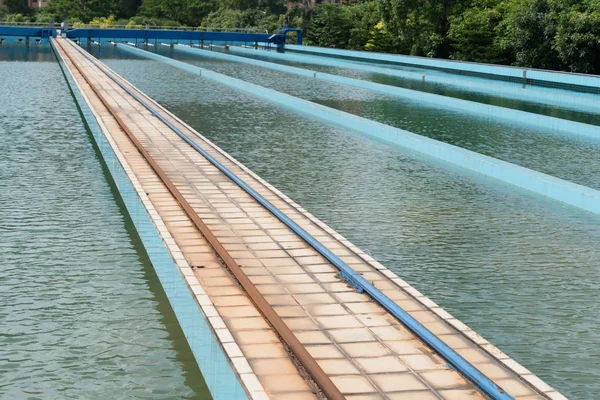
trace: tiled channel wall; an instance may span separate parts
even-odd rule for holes
[[[181,327],[213,398],[227,400],[244,400],[249,399],[224,352],[200,307],[180,271],[128,176],[95,118],[92,112],[61,58],[54,49],[55,53],[82,115],[92,135],[133,222]]]
[[[309,46],[286,45],[285,50],[302,52],[326,56],[343,58],[371,62],[389,63],[408,66],[441,70],[461,74],[467,74],[521,82],[526,81],[536,82],[555,87],[570,87],[595,93],[600,93],[600,76],[540,70],[517,67],[495,65],[420,57],[379,53],[324,48]]]
[[[180,51],[231,61],[239,62],[288,73],[368,90],[423,103],[428,105],[457,111],[478,117],[503,121],[521,126],[525,125],[537,129],[541,129],[563,134],[574,137],[583,137],[600,140],[600,127],[596,126],[513,109],[460,99],[382,84],[299,68],[216,52],[178,45],[174,47]]]
[[[259,55],[283,61],[348,69],[396,77],[426,83],[446,85],[481,94],[551,105],[561,108],[565,108],[594,113],[600,113],[600,96],[589,93],[584,93],[571,91],[567,92],[563,89],[525,85],[497,80],[493,81],[457,75],[443,74],[433,71],[420,73],[416,71],[403,70],[341,60],[330,57],[314,56],[292,52],[280,53],[276,51],[266,51],[262,48],[258,49],[235,46],[230,46],[228,52],[243,55],[254,56]]]
[[[150,52],[124,45],[118,46],[134,54],[163,62],[189,72],[245,92],[302,115],[312,117],[364,135],[397,145],[404,148],[487,176],[588,211],[600,214],[600,191],[560,179],[532,170],[429,138],[360,117],[256,85]]]

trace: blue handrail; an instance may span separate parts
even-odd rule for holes
[[[392,300],[366,280],[358,273],[281,211],[267,200],[184,133],[153,107],[132,91],[105,69],[91,56],[77,46],[73,45],[78,51],[130,95],[142,104],[149,112],[160,120],[241,188],[258,202],[338,269],[343,277],[358,289],[367,293],[378,303],[417,336],[421,340],[431,347],[461,374],[493,400],[515,400],[512,396],[502,389],[414,318]]]

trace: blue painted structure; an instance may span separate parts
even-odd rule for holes
[[[370,62],[384,63],[421,68],[439,70],[453,73],[520,82],[525,84],[530,83],[553,87],[562,87],[596,93],[600,93],[600,76],[565,72],[533,69],[518,67],[439,59],[424,57],[367,52],[316,47],[309,46],[287,45],[286,50],[317,55]]]
[[[279,33],[280,33],[287,37],[287,32],[296,32],[297,36],[297,45],[302,45],[303,36],[303,32],[302,30],[298,28],[293,28],[285,27],[281,29],[280,29]]]
[[[472,382],[481,390],[493,400],[515,400],[511,396],[492,381],[403,309],[347,264],[270,202],[226,167],[173,124],[158,111],[131,90],[112,74],[99,66],[98,62],[80,50],[84,55],[125,91],[138,101],[186,142],[277,218],[336,267],[344,278],[361,292],[366,292],[370,296],[410,330],[439,354],[460,373]]]
[[[280,47],[284,45],[285,41],[285,34],[222,32],[191,31],[177,30],[134,29],[110,29],[88,28],[76,28],[66,31],[66,37],[72,39],[85,39],[89,40],[96,39],[100,41],[103,39],[120,39],[139,40],[144,42],[166,40],[175,42],[180,41],[206,43],[257,43],[274,44]]]
[[[56,29],[53,27],[34,27],[12,26],[0,26],[0,37],[9,36],[23,37],[27,38],[32,37],[47,38],[52,37],[56,37]]]
[[[119,159],[112,148],[64,62],[53,47],[61,68],[84,120],[98,148],[132,220],[169,301],[213,399],[218,400],[247,400],[248,396],[241,384],[217,338],[175,262]]]

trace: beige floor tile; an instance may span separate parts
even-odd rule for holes
[[[461,334],[457,334],[445,335],[440,335],[439,338],[445,342],[449,346],[456,350],[457,349],[470,348],[474,346],[473,342],[472,342]]]
[[[233,335],[236,341],[239,345],[256,344],[281,343],[276,335],[270,330],[264,329],[262,330],[250,330],[236,331],[232,332]]]
[[[315,283],[315,280],[310,276],[306,274],[277,274],[277,279],[281,282],[286,284],[289,283]]]
[[[306,312],[302,307],[298,306],[276,306],[274,307],[273,307],[277,314],[281,317],[305,317],[307,316]]]
[[[411,391],[390,393],[386,393],[390,400],[439,400],[439,397],[435,394],[428,390],[424,391]]]
[[[360,372],[349,360],[345,359],[325,359],[323,360],[319,360],[319,364],[326,374],[330,376],[341,375],[349,375],[360,374]]]
[[[352,328],[348,329],[337,329],[328,331],[331,338],[338,343],[368,342],[376,341],[376,338],[370,330],[366,328]]]
[[[412,373],[395,373],[391,374],[372,375],[372,378],[376,385],[384,392],[410,391],[427,390],[427,386]]]
[[[261,359],[268,358],[288,358],[289,356],[287,352],[283,348],[281,344],[276,344],[270,343],[268,344],[255,344],[244,346],[244,355],[249,359],[253,359],[257,358]]]
[[[382,395],[378,394],[359,394],[357,395],[351,395],[345,396],[346,399],[351,400],[380,400],[383,398]]]
[[[456,389],[465,388],[469,383],[459,374],[453,370],[433,370],[435,371],[424,372],[419,375],[433,387],[437,389]]]
[[[342,352],[334,345],[309,345],[305,346],[307,350],[311,355],[314,358],[318,360],[325,359],[332,359],[345,358]]]
[[[446,364],[442,360],[437,357],[433,355],[418,354],[416,355],[399,355],[400,359],[410,368],[416,371],[421,371],[439,369],[444,369]]]
[[[412,355],[423,354],[423,348],[422,344],[418,341],[411,339],[413,340],[390,341],[385,342],[387,346],[391,349],[394,354],[401,355]]]
[[[516,379],[501,379],[494,382],[499,386],[513,396],[520,396],[533,395],[536,393],[532,389]]]
[[[382,314],[386,311],[380,306],[372,302],[366,302],[353,303],[349,303],[345,305],[351,311],[356,314],[367,314],[371,315],[376,314]]]
[[[270,329],[269,325],[266,323],[262,317],[251,317],[249,318],[231,318],[227,319],[227,323],[230,327],[230,329],[234,331],[243,330],[255,330]]]
[[[285,305],[285,306],[292,305],[296,305],[298,304],[294,298],[290,295],[266,295],[265,298],[270,305],[274,306],[278,306]]]
[[[303,331],[313,331],[319,329],[315,323],[310,318],[306,317],[299,317],[301,318],[294,317],[288,318],[284,317],[282,318],[288,327],[290,329],[294,332]]]
[[[386,341],[409,340],[415,338],[412,334],[405,329],[400,327],[394,326],[383,326],[381,327],[370,327],[371,331],[380,339]]]
[[[363,342],[359,343],[351,343],[341,344],[340,346],[344,352],[346,352],[351,358],[368,357],[380,357],[391,353],[389,349],[378,342]]]
[[[260,381],[263,385],[265,390],[269,393],[276,392],[292,392],[303,391],[305,392],[311,390],[307,384],[299,375],[290,374],[282,375],[273,375],[265,376],[261,377]]]
[[[349,375],[347,376],[333,376],[331,379],[333,382],[343,394],[371,393],[376,392],[376,390],[373,386],[365,377],[358,375]]]
[[[289,358],[266,358],[264,359],[257,358],[249,360],[249,362],[253,370],[258,376],[267,375],[273,375],[296,374],[298,373],[297,369],[293,363],[291,362]]]
[[[327,304],[323,305],[321,304],[319,305],[309,305],[305,306],[308,313],[313,316],[317,317],[318,316],[334,316],[349,315],[348,311],[340,304]]]
[[[408,368],[400,361],[395,357],[391,356],[381,356],[383,357],[365,358],[355,358],[354,361],[358,363],[362,370],[368,374],[390,373],[399,372],[403,372],[408,371]]]
[[[289,392],[291,393],[282,392],[270,393],[268,397],[272,400],[313,400],[317,399],[316,395],[311,392],[307,391],[305,392]]]
[[[295,334],[298,339],[301,343],[305,345],[310,344],[328,344],[332,342],[322,331],[304,331],[296,332]]]
[[[324,289],[319,285],[315,283],[305,283],[301,284],[284,284],[286,290],[293,294],[299,294],[320,293],[325,293]]]
[[[260,317],[261,315],[254,306],[247,305],[245,306],[237,306],[223,307],[219,308],[219,314],[224,318],[235,318],[256,317]]]
[[[511,378],[512,375],[504,368],[497,365],[498,364],[485,363],[483,364],[476,364],[475,367],[481,372],[489,378],[493,380],[502,379],[506,379]]]
[[[315,318],[322,328],[327,329],[350,328],[357,328],[362,327],[361,323],[353,316],[349,315],[345,315],[341,316],[335,316],[317,317]]]
[[[331,304],[337,302],[330,294],[324,293],[319,293],[317,294],[304,294],[295,296],[296,301],[300,304],[306,306],[317,304]]]
[[[482,400],[486,398],[479,393],[479,392],[474,389],[462,389],[458,390],[445,390],[438,392],[444,400]]]

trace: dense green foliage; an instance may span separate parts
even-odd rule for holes
[[[140,27],[147,24],[173,26],[182,24],[192,27],[234,29],[251,29],[273,32],[285,23],[304,28],[307,43],[321,46],[398,53],[491,63],[496,63],[588,73],[600,74],[600,0],[359,0],[346,4],[321,4],[321,0],[291,0],[286,3],[282,0],[146,0],[142,5],[141,0],[52,0],[49,6],[36,14],[26,6],[26,0],[5,0],[5,6],[0,8],[0,19],[15,21],[37,20],[42,21],[67,19],[73,23],[95,23],[105,26],[116,24]]]

